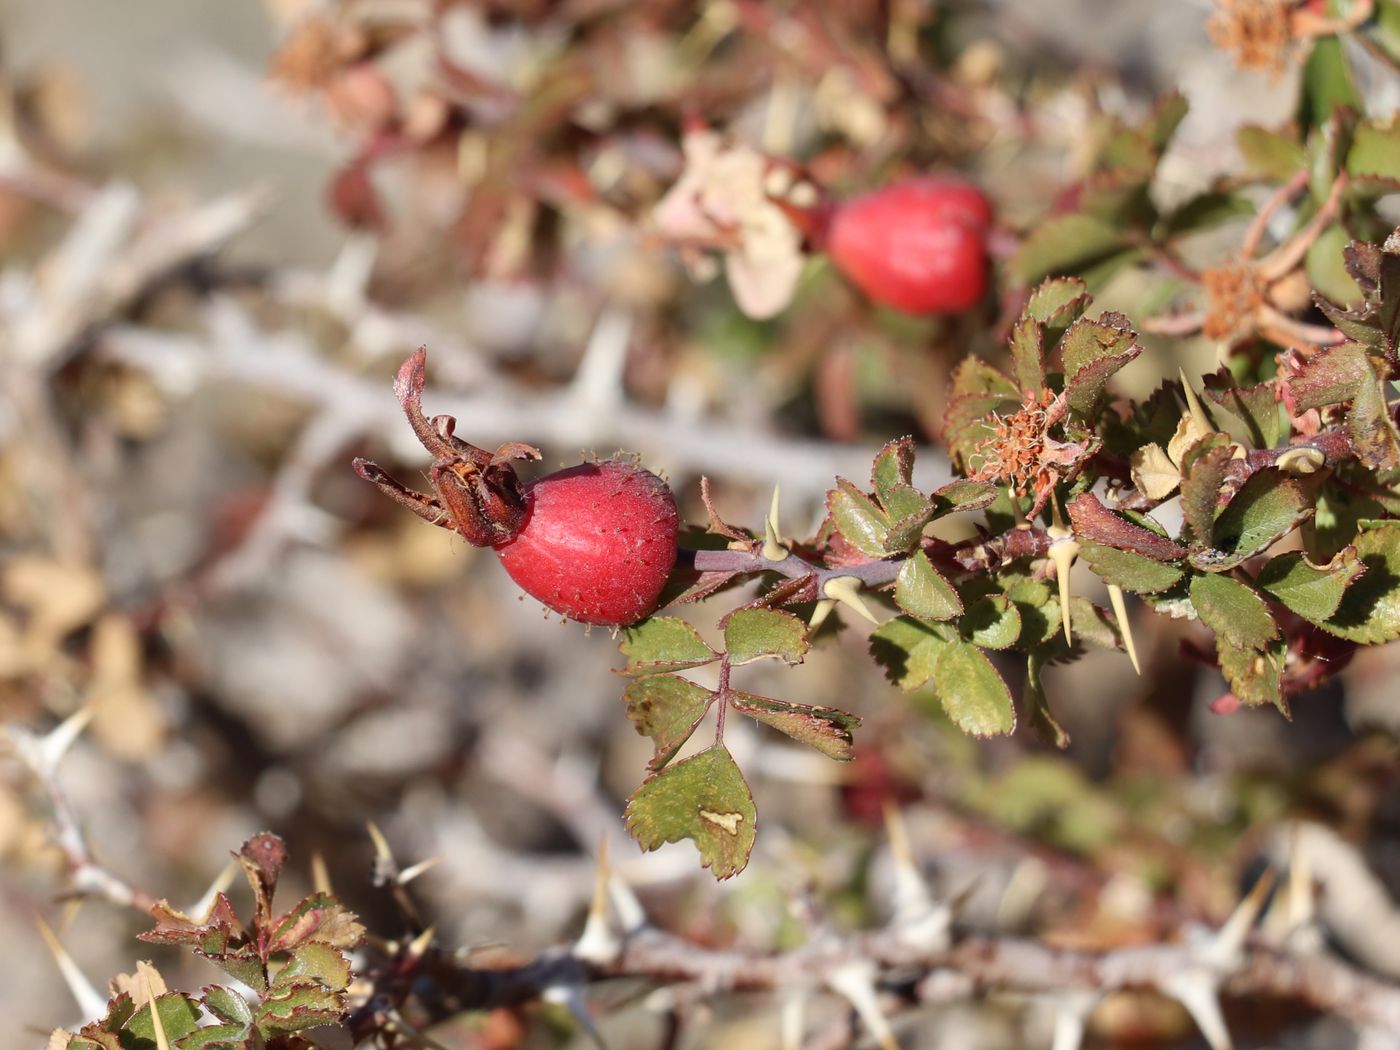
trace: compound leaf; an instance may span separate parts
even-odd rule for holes
[[[749,788],[730,753],[722,744],[717,744],[648,778],[632,796],[625,812],[626,824],[644,851],[653,851],[665,843],[689,839],[695,843],[703,864],[719,879],[729,878],[746,867],[756,834],[756,811]]]

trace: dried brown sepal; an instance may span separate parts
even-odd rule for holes
[[[404,487],[374,462],[356,459],[355,472],[397,503],[431,523],[454,529],[476,547],[495,547],[513,540],[522,527],[528,508],[524,488],[510,461],[540,459],[540,450],[520,442],[503,443],[493,454],[455,436],[456,419],[446,414],[427,418],[420,403],[426,380],[426,348],[419,347],[401,366],[394,381],[394,392],[417,438],[435,459],[428,470],[435,496],[429,497]]]

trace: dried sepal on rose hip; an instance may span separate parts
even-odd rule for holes
[[[834,265],[873,301],[913,314],[966,312],[982,300],[988,284],[987,234],[993,217],[987,198],[971,182],[948,176],[925,176],[903,180],[837,204],[826,232],[825,248]]]
[[[396,502],[433,524],[456,531],[475,546],[492,548],[513,580],[530,595],[564,616],[588,624],[625,627],[653,613],[676,560],[679,517],[672,494],[664,481],[630,460],[617,459],[582,464],[522,483],[510,461],[540,459],[537,448],[510,442],[492,453],[455,437],[455,418],[441,415],[427,419],[421,409],[427,352],[420,348],[402,365],[395,380],[394,391],[417,437],[434,457],[429,473],[434,493],[431,497],[406,488],[373,463],[357,458],[354,470]]]

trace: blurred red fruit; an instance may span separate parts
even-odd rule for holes
[[[906,180],[839,204],[827,232],[826,250],[836,266],[873,301],[914,314],[960,312],[975,306],[985,294],[988,279],[986,233],[992,217],[989,203],[976,186],[957,178],[931,176]]]

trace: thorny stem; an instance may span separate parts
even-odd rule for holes
[[[896,927],[838,939],[820,939],[780,954],[698,945],[653,927],[645,927],[628,937],[616,961],[602,965],[587,964],[560,950],[511,968],[468,967],[446,957],[428,958],[426,968],[445,995],[442,1000],[424,1004],[429,1017],[526,1002],[552,987],[623,977],[644,978],[663,985],[691,981],[713,990],[757,992],[815,983],[845,961],[869,960],[892,980],[896,976],[913,991],[903,1006],[962,1001],[997,990],[1046,995],[1085,988],[1100,991],[1160,988],[1174,972],[1197,963],[1182,943],[1148,944],[1099,952],[1051,947],[1033,941],[990,935],[964,934],[944,951],[912,951]],[[1247,947],[1241,964],[1221,982],[1224,994],[1299,1001],[1358,1023],[1392,1031],[1400,1026],[1400,997],[1395,987],[1329,955],[1302,956],[1255,942]]]
[[[678,564],[687,565],[700,572],[754,573],[774,572],[789,579],[815,578],[818,594],[828,580],[841,576],[856,576],[865,587],[875,587],[894,581],[903,565],[904,558],[874,560],[855,565],[830,568],[817,565],[792,552],[779,561],[770,561],[759,554],[744,550],[694,550],[683,548],[678,553]]]
[[[863,587],[877,588],[895,581],[909,556],[903,555],[832,568],[817,565],[794,553],[773,562],[750,550],[679,549],[676,565],[702,572],[756,575],[771,571],[791,580],[812,579],[820,596],[827,581],[842,576],[858,577]],[[957,565],[966,571],[980,571],[1017,558],[1045,556],[1050,546],[1050,536],[1037,524],[1031,523],[991,537],[981,536],[943,547]],[[1324,454],[1324,466],[1332,467],[1352,455],[1352,441],[1343,430],[1333,428],[1322,432],[1303,442],[1250,451],[1244,462],[1249,473],[1274,465],[1285,454],[1310,447]],[[721,694],[727,687],[727,664],[722,667]],[[1123,505],[1135,505],[1131,493],[1119,501]]]
[[[1241,244],[1241,255],[1245,258],[1252,258],[1256,253],[1272,215],[1306,186],[1309,173],[1306,168],[1302,168],[1272,194],[1261,207],[1245,234]]]

